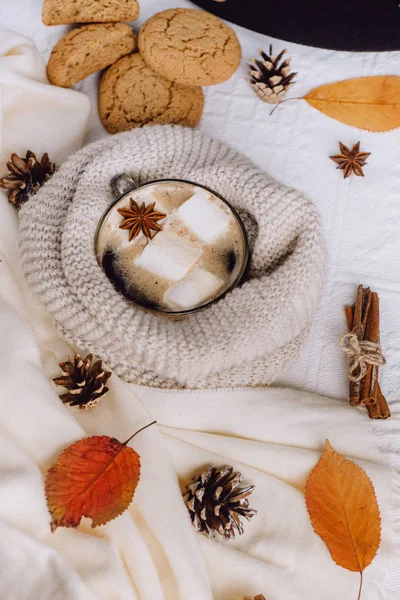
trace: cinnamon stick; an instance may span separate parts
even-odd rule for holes
[[[360,285],[358,288],[356,300],[354,307],[352,311],[353,315],[353,320],[352,325],[349,330],[355,332],[360,331],[362,319],[363,288],[364,287]],[[350,381],[349,386],[349,401],[350,405],[354,406],[358,406],[361,400],[360,397],[360,382],[356,382]]]
[[[369,287],[364,290],[364,303],[362,320],[362,324],[361,335],[363,339],[365,336],[365,332],[370,309],[371,305],[372,297],[372,293]]]
[[[390,409],[378,383],[377,400],[375,404],[367,405],[368,412],[371,419],[385,419],[390,417],[391,415]]]
[[[349,332],[351,332],[353,328],[354,312],[354,305],[350,306],[346,306],[345,308],[345,312],[347,327]]]
[[[358,286],[356,301],[354,307],[346,307],[345,310],[346,318],[349,331],[355,333],[360,340],[364,338],[364,334],[368,319],[371,301],[371,290],[368,288],[364,289],[362,285]],[[349,386],[349,405],[356,406],[360,405],[362,396],[362,382],[356,382],[350,381]],[[351,325],[350,323],[350,313],[353,317]]]
[[[379,366],[367,364],[367,372],[362,381],[361,392],[361,404],[376,404],[378,393],[378,378]],[[364,339],[376,343],[379,341],[379,298],[377,292],[372,293],[370,308],[366,323],[365,330]]]
[[[361,339],[368,339],[375,342],[379,341],[379,296],[368,288],[364,290],[363,286],[359,286],[355,305],[345,307],[345,314],[348,331],[356,334]],[[375,370],[371,369],[371,374],[367,372],[368,380],[364,377],[361,382],[350,382],[349,391],[349,396],[350,404],[358,406],[364,398],[368,398],[367,402],[363,402],[366,406],[370,419],[385,419],[390,417],[391,415],[386,399],[381,390],[378,379],[379,372],[379,368],[368,364],[368,367],[375,367]],[[354,383],[358,383],[358,385],[351,385]]]
[[[352,330],[360,339],[362,336],[362,317],[364,297],[364,289],[361,284],[358,288],[354,311],[354,317]]]

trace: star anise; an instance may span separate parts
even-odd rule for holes
[[[340,150],[341,153],[330,157],[331,160],[338,164],[337,168],[343,170],[345,179],[353,173],[358,176],[364,176],[362,167],[366,164],[366,160],[370,155],[372,153],[364,152],[360,152],[360,142],[356,143],[351,150],[341,142],[339,142]]]
[[[166,217],[166,214],[154,210],[155,208],[155,202],[146,207],[144,201],[141,206],[132,198],[130,200],[130,208],[124,208],[118,209],[118,212],[125,218],[119,228],[130,230],[129,241],[138,236],[141,231],[150,240],[160,231],[162,231],[162,227],[158,222]],[[156,232],[152,235],[152,231]]]

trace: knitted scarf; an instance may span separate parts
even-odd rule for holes
[[[128,382],[157,387],[204,388],[266,385],[274,381],[284,364],[295,356],[309,328],[321,295],[325,274],[326,256],[319,218],[313,205],[300,193],[279,184],[244,157],[217,140],[213,140],[196,131],[175,126],[150,126],[93,143],[68,158],[58,171],[20,211],[21,255],[23,270],[28,283],[54,317],[61,333],[70,344],[101,357],[117,374]],[[250,268],[242,284],[206,310],[177,321],[147,313],[129,302],[117,292],[98,264],[94,251],[94,239],[97,223],[112,199],[110,184],[113,175],[126,172],[139,183],[162,178],[184,179],[208,186],[227,199],[239,212],[248,230],[251,254]]]

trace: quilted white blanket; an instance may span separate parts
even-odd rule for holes
[[[320,208],[332,263],[325,298],[315,318],[312,334],[298,361],[289,368],[282,383],[342,399],[346,396],[345,361],[338,346],[338,338],[345,329],[342,306],[352,300],[359,281],[376,289],[381,296],[383,345],[389,363],[382,373],[382,386],[393,407],[393,421],[373,423],[358,411],[323,398],[286,390],[167,394],[143,389],[130,390],[114,376],[110,398],[91,414],[77,414],[62,407],[41,369],[36,344],[28,328],[6,304],[0,304],[0,487],[0,598],[15,600],[89,600],[97,598],[121,600],[240,600],[244,594],[264,593],[268,600],[284,600],[357,598],[355,576],[333,565],[324,545],[311,530],[302,495],[305,479],[322,449],[325,435],[338,450],[363,463],[376,487],[383,518],[383,542],[377,558],[366,572],[363,600],[400,599],[391,528],[398,535],[398,478],[380,463],[399,469],[399,449],[397,391],[400,374],[400,293],[398,224],[400,215],[397,199],[400,168],[400,130],[382,134],[365,133],[326,118],[302,101],[284,103],[270,118],[269,109],[254,96],[246,81],[245,61],[272,40],[278,49],[287,47],[299,76],[292,94],[300,97],[318,84],[361,75],[400,73],[400,53],[372,54],[335,53],[288,44],[237,28],[245,59],[238,73],[226,84],[206,89],[206,107],[200,128],[240,149],[279,180],[304,191]],[[41,475],[63,446],[85,435],[105,433],[122,438],[147,419],[144,406],[159,419],[161,433],[149,429],[135,445],[143,457],[143,477],[134,502],[125,516],[94,532],[85,525],[78,531],[62,530],[50,535]],[[248,535],[231,545],[215,544],[193,533],[180,501],[175,472],[184,479],[196,468],[211,461],[232,463],[257,485],[257,519],[249,523]],[[69,352],[65,344],[55,336],[50,318],[31,300],[18,276],[16,216],[1,197],[0,239],[2,292],[34,328],[45,365],[53,375],[56,361]],[[64,28],[45,28],[39,21],[41,0],[16,0],[0,7],[0,22],[32,37],[45,57]],[[348,146],[360,140],[363,148],[371,152],[364,178],[343,179],[328,156],[336,152],[339,139]],[[24,138],[24,121],[18,121],[18,145],[26,143],[36,151],[54,150],[56,113],[49,112],[33,147],[35,121],[31,114]],[[104,136],[95,106],[96,76],[80,85],[94,101],[87,140]],[[189,6],[185,0],[143,0],[141,22],[158,10],[174,5]],[[80,145],[78,123],[67,129],[55,160]],[[18,47],[1,65],[0,78],[25,50]],[[59,101],[67,109],[75,100],[56,89],[49,106]],[[14,133],[1,124],[3,151],[10,151]],[[19,97],[3,94],[1,113]],[[40,86],[34,86],[29,111],[39,107],[37,96]],[[26,69],[40,77],[40,64],[31,62]],[[85,101],[81,99],[81,117],[84,122]],[[3,80],[1,92],[8,92]]]

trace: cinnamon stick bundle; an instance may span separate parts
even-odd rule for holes
[[[355,305],[345,307],[345,313],[348,331],[355,334],[360,342],[366,341],[375,344],[379,344],[380,335],[379,328],[379,298],[378,294],[360,285],[358,288]],[[385,419],[390,417],[390,411],[386,400],[381,390],[378,379],[379,371],[379,365],[367,364],[365,375],[358,381],[349,381],[349,403],[353,406],[366,405],[370,419]]]

